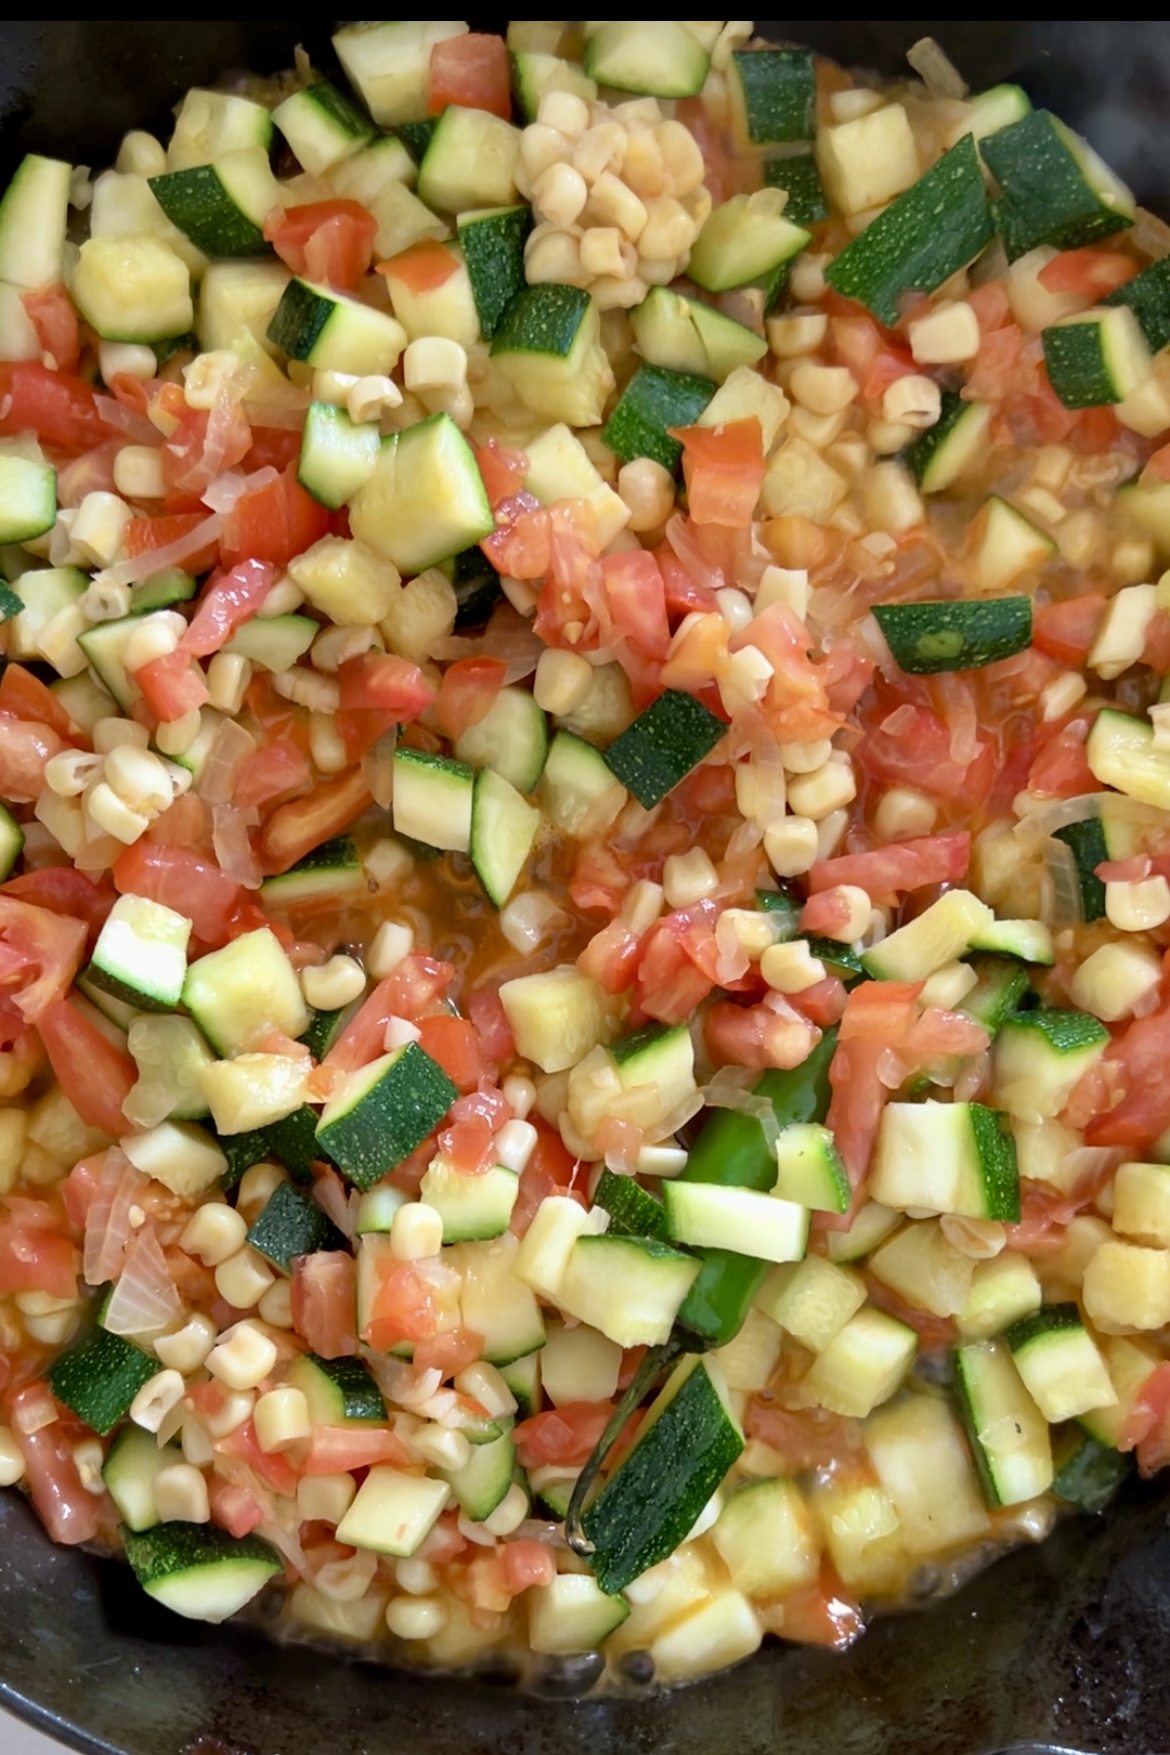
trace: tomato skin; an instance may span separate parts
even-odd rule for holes
[[[13,1434],[25,1460],[26,1478],[35,1507],[52,1540],[69,1546],[92,1541],[99,1533],[101,1500],[84,1488],[73,1455],[73,1446],[88,1433],[80,1422],[67,1415],[33,1433],[23,1433],[15,1417],[23,1407],[40,1403],[49,1392],[43,1382],[26,1385],[11,1401],[9,1412],[13,1420]]]
[[[736,529],[750,524],[763,482],[765,464],[761,424],[756,415],[711,427],[697,426],[671,430],[671,435],[683,444],[683,467],[688,495],[689,517],[697,525],[717,525]]]
[[[69,866],[55,866],[29,872],[0,885],[0,897],[13,897],[54,914],[85,922],[90,950],[116,898],[108,878],[96,879]]]
[[[966,830],[952,833],[911,839],[861,854],[839,856],[815,863],[808,875],[809,890],[813,895],[839,885],[853,885],[865,889],[873,899],[882,900],[923,886],[959,882],[967,872],[970,855],[970,835]]]
[[[267,561],[280,568],[329,533],[330,513],[298,483],[295,461],[274,481],[241,495],[226,517],[220,544],[225,564],[232,566],[243,560]]]
[[[287,1456],[280,1452],[265,1452],[259,1443],[253,1419],[250,1417],[218,1442],[217,1449],[221,1454],[241,1459],[263,1483],[279,1495],[291,1498],[296,1494],[297,1472]]]
[[[670,647],[670,628],[667,614],[665,585],[661,569],[655,556],[645,551],[627,551],[603,556],[601,563],[607,596],[615,630],[632,642],[650,658],[664,659]]]
[[[344,661],[338,672],[341,712],[368,711],[384,715],[387,725],[412,721],[435,700],[434,691],[416,664],[390,653],[370,652]]]
[[[38,723],[52,730],[65,742],[72,741],[71,723],[68,715],[48,686],[21,663],[9,662],[0,676],[0,711],[16,719]]]
[[[219,651],[236,630],[255,617],[275,582],[274,567],[251,558],[239,563],[229,572],[210,581],[200,594],[194,616],[180,642],[181,649],[192,657],[203,658]]]
[[[361,769],[357,767],[333,780],[322,782],[301,797],[280,806],[268,820],[261,835],[260,849],[266,876],[282,873],[331,836],[341,833],[371,803],[371,795]]]
[[[50,760],[69,746],[49,726],[16,718],[0,711],[0,794],[8,803],[31,804],[38,799],[44,789],[45,768]]]
[[[400,282],[405,289],[417,296],[436,290],[447,282],[459,269],[459,260],[450,247],[434,239],[423,239],[397,255],[377,265],[377,272]]]
[[[138,1077],[138,1069],[130,1054],[119,1051],[70,1000],[58,1000],[39,1016],[37,1028],[56,1077],[83,1121],[116,1139],[128,1129],[122,1107]]]
[[[504,40],[498,36],[471,32],[435,43],[431,51],[428,72],[427,115],[439,115],[449,104],[484,110],[510,121],[512,112],[508,55]]]
[[[1090,594],[1037,606],[1034,612],[1033,645],[1047,656],[1074,669],[1082,668],[1096,638],[1107,607],[1107,600],[1099,594]]]
[[[217,947],[227,941],[229,924],[240,895],[240,885],[225,876],[214,861],[185,847],[163,846],[141,840],[126,848],[116,861],[112,874],[115,887],[121,894],[136,895],[174,907],[192,919],[194,935],[208,946]]]
[[[357,1337],[355,1329],[356,1291],[356,1261],[347,1251],[324,1251],[295,1258],[292,1265],[291,1288],[293,1327],[314,1353],[329,1359],[352,1355],[357,1352]]]
[[[331,199],[286,209],[276,208],[264,224],[264,236],[293,273],[347,292],[355,291],[372,261],[377,224],[373,215],[353,199]]]
[[[405,1466],[411,1462],[411,1455],[393,1433],[386,1429],[323,1425],[313,1427],[309,1451],[300,1471],[304,1478],[327,1476],[382,1464]]]
[[[210,695],[203,673],[186,652],[180,648],[150,660],[134,672],[134,681],[141,691],[147,710],[158,723],[172,723],[208,703]]]
[[[16,1014],[27,1023],[39,1024],[48,1009],[60,1001],[72,982],[84,953],[87,934],[85,923],[4,895],[0,896],[0,947],[6,952],[4,973],[0,974],[0,1010]]]
[[[569,1466],[584,1465],[616,1409],[611,1401],[597,1402],[575,1402],[537,1414],[513,1427],[513,1436],[522,1466],[530,1468],[546,1464]]]
[[[449,1014],[422,1019],[420,1045],[443,1069],[462,1094],[475,1090],[486,1068],[480,1051],[479,1034],[472,1021]]]
[[[117,434],[98,412],[95,390],[81,379],[32,361],[18,362],[0,361],[0,434],[9,436],[32,430],[45,444],[73,456],[93,449]]]

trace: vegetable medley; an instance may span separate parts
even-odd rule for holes
[[[719,23],[513,23],[506,43],[452,22],[347,25],[333,39],[350,91],[312,70],[184,97],[168,144],[134,131],[105,172],[27,156],[0,203],[0,844],[0,1483],[24,1485],[54,1539],[122,1548],[147,1592],[178,1614],[219,1621],[277,1585],[287,1625],[451,1667],[503,1649],[666,1684],[742,1659],[766,1636],[844,1646],[870,1611],[1109,1499],[1129,1470],[1170,1460],[1170,1001],[1170,572],[1170,241],[1081,138],[1008,85],[971,97],[934,43],[911,51],[916,77],[883,89]]]

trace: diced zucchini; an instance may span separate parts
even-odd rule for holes
[[[767,351],[767,340],[739,322],[699,300],[658,285],[629,314],[637,348],[647,363],[677,373],[723,381],[734,369],[756,364]]]
[[[297,480],[320,502],[334,510],[345,504],[373,474],[379,457],[380,437],[377,423],[354,423],[345,411],[330,404],[314,402],[309,406],[302,435]]]
[[[787,219],[795,225],[806,227],[818,224],[828,217],[828,208],[815,155],[811,150],[775,157],[764,164],[764,186],[785,189],[788,197],[784,212]]]
[[[622,393],[602,434],[605,443],[624,463],[645,455],[673,472],[678,469],[682,454],[682,443],[671,436],[669,429],[693,424],[713,398],[717,387],[711,378],[641,364]]]
[[[1043,330],[1042,339],[1049,380],[1062,403],[1073,410],[1122,402],[1149,379],[1152,372],[1152,359],[1136,314],[1123,304],[1072,315]]]
[[[521,289],[503,313],[491,344],[492,359],[515,395],[533,415],[579,427],[598,425],[614,381],[608,357],[600,341],[600,316],[591,298],[582,288],[541,283]]]
[[[800,1488],[790,1481],[772,1478],[743,1486],[728,1500],[712,1529],[711,1539],[727,1567],[734,1587],[752,1597],[777,1598],[813,1582],[819,1574],[820,1556],[814,1525]]]
[[[577,1064],[607,1033],[607,1022],[600,990],[590,978],[570,963],[546,972],[514,978],[500,986],[500,999],[512,1027],[518,1054],[533,1062],[545,1072],[562,1072]]]
[[[461,1468],[437,1471],[449,1483],[452,1495],[468,1518],[481,1523],[500,1505],[512,1485],[516,1463],[515,1445],[510,1432],[505,1432],[491,1442],[472,1446],[469,1459]]]
[[[124,1531],[125,1555],[145,1593],[168,1609],[186,1618],[213,1623],[225,1621],[259,1593],[265,1584],[284,1570],[284,1563],[274,1548],[257,1536],[234,1537],[214,1525],[170,1522],[144,1532]]]
[[[157,902],[133,894],[118,897],[99,935],[87,973],[92,984],[142,1011],[172,1011],[181,1001],[187,968],[187,947],[193,923],[187,917]]]
[[[486,111],[449,104],[441,115],[419,167],[418,194],[430,208],[453,215],[475,209],[510,206],[518,199],[515,178],[520,156],[520,130],[507,121]]]
[[[325,898],[341,899],[362,893],[367,887],[364,872],[352,835],[341,835],[324,842],[282,874],[264,880],[261,892],[266,905],[289,909]]]
[[[337,1527],[337,1540],[343,1544],[398,1558],[410,1558],[426,1539],[452,1494],[447,1481],[407,1473],[399,1469],[381,1465],[371,1468],[348,1511]]]
[[[1011,261],[1041,243],[1072,250],[1094,242],[1134,223],[1134,198],[1086,143],[1046,110],[1037,110],[983,138],[979,150],[1002,190],[995,204],[995,220]]]
[[[375,122],[382,128],[426,117],[427,111],[427,80],[431,50],[435,44],[466,33],[468,26],[460,21],[397,21],[349,24],[336,32],[331,40],[342,66]]]
[[[470,850],[475,777],[473,769],[463,762],[401,746],[394,753],[393,821],[396,832],[427,845],[464,853]]]
[[[210,256],[231,258],[272,254],[272,245],[265,239],[263,228],[268,214],[281,203],[280,189],[270,169],[267,151],[257,145],[226,154],[210,164],[174,171],[149,179],[149,186],[166,216],[202,251]]]
[[[534,1587],[527,1591],[529,1644],[534,1652],[555,1656],[571,1656],[597,1650],[630,1615],[629,1606],[620,1595],[605,1594],[590,1575],[567,1573],[556,1577],[551,1583]]]
[[[584,839],[604,831],[617,817],[629,797],[626,789],[615,779],[601,752],[592,745],[564,730],[558,730],[552,740],[539,782],[539,801],[546,816],[553,826],[569,837]]]
[[[525,1360],[544,1346],[546,1335],[544,1321],[533,1290],[519,1276],[519,1247],[515,1237],[506,1232],[496,1240],[464,1244],[450,1251],[451,1264],[461,1273],[461,1326],[484,1337],[484,1359],[508,1373],[514,1362]]]
[[[991,953],[1034,965],[1051,966],[1055,960],[1051,929],[1041,921],[1024,919],[997,920],[972,935],[970,949]]]
[[[372,138],[374,132],[368,119],[348,97],[327,80],[318,80],[283,100],[273,112],[273,122],[283,135],[303,168],[315,176],[323,175],[354,154]]]
[[[247,1240],[251,1247],[287,1276],[296,1257],[324,1251],[347,1250],[347,1240],[312,1197],[283,1180],[276,1187],[265,1206],[249,1228]]]
[[[182,991],[182,1000],[211,1044],[226,1058],[246,1050],[259,1036],[274,1028],[296,1039],[308,1025],[309,1017],[295,970],[274,932],[261,927],[200,958],[188,968]]]
[[[549,1329],[541,1360],[541,1373],[544,1392],[555,1408],[577,1401],[602,1401],[612,1398],[616,1389],[623,1359],[622,1349],[608,1338],[582,1323],[572,1327],[555,1323]]]
[[[727,729],[723,721],[693,695],[677,690],[666,690],[606,749],[605,762],[617,779],[630,790],[646,810],[656,805],[713,750]]]
[[[536,787],[544,767],[549,745],[546,718],[529,689],[518,685],[502,688],[485,716],[455,739],[454,750],[457,760],[478,769],[490,768],[520,793],[531,793]]]
[[[695,1354],[677,1367],[643,1419],[634,1443],[585,1512],[583,1530],[593,1546],[590,1562],[601,1589],[614,1593],[671,1553],[681,1543],[743,1449],[743,1436],[726,1400],[726,1392],[713,1361]]]
[[[915,1359],[919,1340],[914,1329],[880,1310],[865,1305],[852,1316],[822,1350],[802,1382],[809,1392],[828,1411],[844,1416],[864,1418],[898,1391]]]
[[[572,1245],[556,1297],[562,1308],[624,1347],[659,1345],[668,1338],[678,1311],[700,1269],[697,1259],[654,1240],[605,1235],[581,1235]]]
[[[864,952],[862,958],[866,971],[877,979],[913,982],[923,980],[970,948],[972,935],[993,924],[992,910],[969,890],[958,889],[947,892],[913,920]]]
[[[246,335],[270,352],[275,350],[266,335],[291,277],[286,267],[280,262],[255,258],[211,263],[201,281],[196,331],[201,346],[207,350],[228,349]]]
[[[1006,1116],[976,1103],[940,1103],[929,1101],[921,1103],[890,1103],[883,1110],[869,1190],[879,1202],[896,1209],[957,1213],[972,1217],[1017,1221],[1019,1216],[1019,1186],[1015,1147]]]
[[[629,521],[629,510],[614,489],[605,482],[580,441],[565,424],[560,423],[528,443],[525,448],[529,465],[525,488],[547,506],[566,498],[587,500],[595,513],[598,540],[603,548],[608,546]]]
[[[1102,1445],[1117,1449],[1127,1436],[1126,1429],[1135,1404],[1161,1361],[1161,1355],[1137,1338],[1104,1337],[1101,1348],[1116,1397],[1114,1404],[1093,1409],[1080,1417],[1079,1425]]]
[[[98,1434],[104,1437],[125,1417],[136,1395],[158,1371],[157,1361],[131,1341],[98,1327],[86,1338],[58,1356],[48,1372],[48,1383],[52,1394]]]
[[[1106,707],[1096,715],[1086,745],[1086,758],[1094,777],[1104,785],[1111,786],[1142,803],[1170,809],[1170,752],[1157,746],[1152,723]]]
[[[345,1076],[326,1104],[317,1127],[317,1141],[353,1185],[363,1191],[403,1161],[441,1121],[458,1093],[444,1070],[414,1041]]]
[[[913,675],[969,670],[994,663],[1030,646],[1032,638],[1032,602],[1026,595],[984,600],[945,600],[873,605],[873,611],[897,665]]]
[[[696,95],[702,90],[711,62],[708,54],[683,23],[661,19],[657,21],[604,21],[588,41],[585,57],[585,72],[599,84],[627,92],[644,93],[662,98],[676,98]]]
[[[165,1120],[143,1132],[121,1139],[121,1147],[136,1169],[158,1181],[181,1199],[194,1203],[210,1190],[227,1169],[227,1160],[219,1145],[203,1128],[190,1123]]]
[[[1056,1423],[1113,1404],[1117,1398],[1102,1355],[1085,1328],[1076,1304],[1049,1305],[1016,1321],[1004,1336],[1017,1370],[1046,1420]]]
[[[1023,1121],[1041,1121],[1060,1114],[1079,1079],[1100,1058],[1109,1039],[1105,1026],[1087,1013],[1044,1008],[1018,1012],[1004,1024],[995,1042],[993,1087],[996,1103]]]
[[[979,1487],[954,1415],[943,1401],[924,1394],[914,1394],[870,1417],[863,1431],[864,1441],[880,1482],[896,1508],[904,1541],[912,1554],[943,1554],[985,1536],[990,1528]]]
[[[823,1257],[810,1254],[798,1263],[776,1267],[768,1276],[756,1297],[756,1306],[813,1353],[823,1352],[864,1304],[866,1293],[864,1283],[856,1273],[834,1264]]]
[[[809,241],[809,234],[786,217],[760,208],[765,198],[740,195],[718,205],[706,219],[692,248],[688,272],[695,284],[715,294],[768,276],[792,261]]]
[[[518,1194],[519,1178],[516,1172],[499,1165],[477,1175],[465,1175],[437,1154],[424,1174],[420,1187],[419,1198],[439,1213],[443,1223],[443,1243],[447,1244],[498,1237],[506,1230]]]
[[[152,343],[190,332],[194,325],[194,313],[188,265],[157,237],[145,236],[93,237],[82,244],[69,286],[79,311],[103,340]]]
[[[1023,88],[1013,84],[1001,84],[979,93],[968,101],[965,114],[955,133],[971,133],[977,141],[1021,119],[1031,111],[1031,102]]]
[[[966,401],[955,391],[944,389],[942,393],[942,411],[937,422],[923,431],[906,450],[905,460],[923,493],[941,492],[959,480],[986,455],[992,412],[991,404]]]
[[[1053,1484],[1054,1466],[1047,1422],[1021,1380],[1008,1347],[1002,1340],[985,1340],[957,1349],[954,1360],[960,1408],[988,1504],[991,1508],[1022,1503],[1040,1496]]]
[[[111,1444],[102,1467],[102,1478],[123,1524],[134,1533],[153,1529],[160,1521],[154,1497],[154,1481],[160,1471],[182,1459],[177,1447],[160,1446],[154,1434],[130,1423],[120,1431]]]
[[[616,1174],[604,1168],[594,1193],[594,1204],[610,1214],[609,1234],[655,1238],[664,1241],[668,1240],[667,1221],[662,1201],[639,1184],[633,1176]]]
[[[424,336],[441,336],[469,349],[480,340],[480,325],[469,272],[459,247],[430,240],[415,245],[379,268],[385,278],[395,313],[411,341]],[[418,289],[416,261],[421,252],[435,271],[427,275],[425,290]]]
[[[12,454],[0,454],[0,543],[24,543],[52,529],[57,516],[57,471],[48,464]]]
[[[695,1246],[725,1250],[764,1261],[785,1262],[801,1259],[808,1244],[809,1210],[791,1201],[745,1188],[721,1187],[711,1184],[676,1181],[664,1184],[663,1196],[670,1235],[677,1241]]]
[[[475,777],[471,815],[470,850],[473,865],[488,897],[498,907],[503,907],[514,889],[529,858],[542,822],[541,810],[528,802],[516,788],[492,768],[483,768]]]
[[[524,204],[460,212],[457,223],[459,241],[462,248],[482,335],[487,341],[493,339],[508,307],[524,286],[524,247],[533,222],[530,208]]]
[[[354,535],[407,574],[417,574],[492,534],[496,523],[472,449],[454,421],[447,414],[436,414],[383,440],[374,471],[350,501],[350,522]]]
[[[1107,306],[1123,305],[1129,307],[1136,316],[1150,353],[1158,353],[1170,343],[1170,259],[1164,258],[1148,266],[1125,284],[1108,295],[1102,302]]]
[[[8,618],[6,626],[7,657],[26,660],[44,661],[40,643],[45,630],[60,611],[75,605],[88,586],[87,576],[76,567],[37,569],[25,572],[11,584],[10,591],[21,607]]]
[[[1013,507],[997,496],[991,496],[973,530],[974,541],[973,550],[974,580],[980,592],[993,593],[1012,583],[1023,574],[1040,567],[1056,551],[1053,540],[1037,529]]]
[[[740,147],[759,148],[782,143],[812,141],[816,130],[816,76],[813,54],[806,49],[770,49],[734,50],[727,66],[727,78],[733,129]]]
[[[1052,1490],[1056,1497],[1080,1511],[1095,1513],[1104,1510],[1133,1472],[1132,1456],[1106,1446],[1073,1426],[1060,1436],[1055,1449],[1056,1470]]]
[[[348,1357],[325,1359],[308,1352],[295,1360],[289,1371],[287,1381],[306,1395],[312,1424],[374,1426],[383,1424],[388,1416],[384,1398],[367,1364],[361,1359]]]
[[[960,1334],[966,1339],[985,1339],[997,1335],[1015,1321],[1039,1309],[1042,1301],[1042,1289],[1031,1260],[1020,1252],[1010,1249],[978,1263],[974,1271],[967,1299],[957,1317]]]
[[[938,1221],[933,1219],[908,1224],[873,1250],[869,1258],[869,1269],[878,1280],[915,1308],[927,1310],[936,1316],[955,1316],[963,1309],[968,1299],[975,1265],[974,1260],[950,1242]]]
[[[990,240],[993,228],[974,142],[965,136],[856,237],[830,264],[825,276],[836,291],[867,306],[886,325],[898,322],[905,294],[914,291],[930,293],[973,260]],[[829,138],[879,119],[897,108],[892,106],[854,123],[821,133],[819,151],[824,151]],[[831,183],[830,172],[822,160],[826,181]]]
[[[392,372],[407,342],[405,331],[394,317],[332,288],[295,277],[289,280],[267,329],[267,339],[284,354],[318,368],[359,375]]]
[[[72,167],[68,162],[28,153],[21,161],[0,202],[0,279],[17,287],[34,290],[63,281],[67,219]]]

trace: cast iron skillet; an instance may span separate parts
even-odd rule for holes
[[[1003,1749],[1092,1751],[1094,1755],[1170,1755],[1170,1533],[1161,1492],[1136,1487],[1108,1519],[1070,1519],[1047,1544],[1008,1557],[947,1603],[920,1614],[880,1621],[844,1657],[801,1648],[769,1649],[729,1674],[664,1697],[605,1700],[524,1697],[507,1685],[429,1680],[270,1644],[252,1631],[204,1629],[181,1621],[141,1596],[123,1568],[51,1545],[18,1495],[0,1494],[0,1703],[91,1755],[318,1755],[640,1755],[987,1755]],[[0,22],[0,175],[29,147],[102,166],[131,125],[164,125],[167,106],[187,87],[246,64],[270,71],[287,64],[298,36],[327,66],[328,44],[316,23],[162,22]],[[1170,25],[1163,23],[786,23],[762,29],[892,75],[907,45],[933,31],[976,87],[1014,78],[1086,133],[1149,207],[1170,209],[1164,133],[1170,93]]]

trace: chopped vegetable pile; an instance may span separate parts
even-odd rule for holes
[[[445,22],[349,24],[332,39],[348,89],[313,70],[185,94],[168,144],[136,130],[103,172],[26,156],[0,205],[0,1484],[25,1486],[53,1539],[122,1549],[146,1591],[177,1614],[218,1622],[274,1589],[287,1627],[446,1667],[519,1650],[585,1678],[675,1683],[747,1657],[767,1636],[843,1647],[874,1611],[1051,1527],[1062,1509],[1101,1510],[1129,1473],[1170,1462],[1170,572],[1170,241],[1084,141],[1012,85],[971,96],[934,43],[910,52],[921,78],[871,88],[802,50],[753,42],[750,22],[512,23],[506,41]]]

